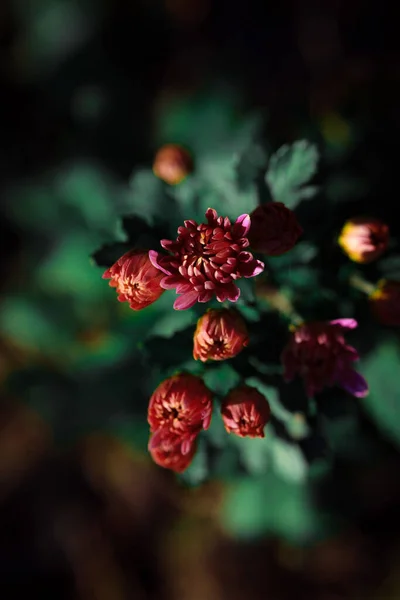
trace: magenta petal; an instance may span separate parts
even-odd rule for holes
[[[177,288],[178,285],[182,283],[182,277],[174,275],[169,275],[165,277],[160,281],[160,286],[164,289],[168,290],[169,289],[173,289]]]
[[[357,321],[355,319],[347,318],[340,318],[342,319],[338,319],[330,321],[330,325],[334,325],[339,326],[343,328],[349,329],[353,329],[357,327],[358,325]]]
[[[248,232],[250,228],[251,222],[250,216],[247,214],[241,214],[237,219],[233,227],[233,234],[238,237],[245,237]]]
[[[341,387],[356,397],[360,397],[361,398],[367,396],[369,392],[368,384],[363,376],[354,370],[352,369],[346,369],[337,375],[337,380]]]
[[[255,260],[250,263],[244,263],[241,267],[241,273],[243,277],[247,278],[254,277],[260,274],[264,269],[264,263],[258,260]]]
[[[148,255],[151,263],[154,267],[160,270],[166,274],[167,275],[171,275],[170,271],[166,269],[166,264],[164,267],[162,263],[166,261],[162,259],[168,258],[162,255],[156,251],[152,250],[150,250]]]
[[[192,307],[198,300],[198,292],[194,291],[192,291],[185,294],[184,294],[176,299],[173,306],[175,310],[184,310]]]
[[[240,290],[236,285],[232,284],[228,287],[227,292],[227,299],[232,302],[235,302],[239,299],[241,291]]]

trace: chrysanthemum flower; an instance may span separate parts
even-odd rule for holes
[[[267,202],[257,207],[251,214],[251,225],[248,236],[251,248],[258,252],[264,253],[269,256],[278,256],[292,249],[297,242],[303,231],[297,220],[295,213],[289,209],[281,202]]]
[[[270,409],[269,404],[265,397],[255,388],[247,385],[242,385],[230,391],[226,398],[223,401],[221,407],[221,413],[225,428],[229,433],[233,433],[241,437],[265,437],[264,428],[270,418]]]
[[[148,421],[152,432],[162,428],[182,436],[182,452],[186,455],[185,448],[186,439],[195,437],[201,430],[209,427],[212,411],[212,393],[205,385],[201,378],[187,373],[181,373],[164,380],[156,389],[151,397],[148,408]]]
[[[386,224],[376,219],[360,217],[348,220],[345,224],[338,239],[339,244],[350,259],[355,262],[360,263],[369,263],[380,257],[387,248],[389,240],[389,229]]]
[[[400,281],[390,280],[383,280],[379,281],[374,291],[370,294],[369,298],[372,312],[376,318],[381,324],[389,326],[400,326]]]
[[[192,170],[193,166],[191,155],[189,153],[185,148],[176,144],[166,144],[159,149],[156,154],[153,166],[153,173],[159,178],[171,185],[176,185],[183,181]]]
[[[295,328],[288,343],[282,353],[282,361],[284,368],[284,377],[286,381],[292,380],[296,373],[304,379],[307,393],[311,397],[327,386],[338,385],[356,397],[365,397],[368,393],[368,384],[362,376],[354,370],[353,363],[359,359],[357,351],[345,342],[344,335],[345,330],[357,327],[357,322],[353,319],[340,319],[327,322],[313,322],[301,325]]]
[[[105,279],[111,279],[109,286],[116,288],[119,302],[129,302],[130,307],[134,310],[140,310],[148,306],[153,303],[163,294],[164,289],[159,285],[163,277],[159,270],[154,267],[150,261],[147,251],[140,251],[132,250],[122,256],[115,264],[105,271],[102,277]]]
[[[236,302],[240,294],[239,288],[235,285],[235,281],[242,277],[249,278],[257,275],[263,271],[264,265],[261,261],[254,259],[252,254],[245,249],[250,245],[246,236],[250,227],[250,217],[246,214],[239,216],[233,226],[229,219],[219,216],[214,209],[209,208],[206,213],[207,223],[198,224],[193,220],[186,220],[183,226],[179,227],[177,241],[161,240],[162,247],[172,254],[164,255],[153,250],[148,253],[152,264],[166,275],[161,281],[161,286],[165,289],[175,289],[180,296],[174,303],[174,309],[188,309],[197,302],[207,302],[215,296],[220,303],[226,300]]]
[[[188,438],[183,445],[183,437],[178,434],[169,432],[169,429],[163,428],[156,431],[151,435],[148,446],[148,449],[155,463],[162,467],[173,470],[178,473],[183,472],[190,464],[194,456],[196,449],[196,443],[194,438]],[[184,454],[182,450],[183,446],[185,450]]]
[[[204,362],[211,360],[221,361],[234,357],[248,344],[248,333],[246,325],[243,319],[237,311],[232,309],[210,309],[198,320],[196,330],[194,336],[194,344],[193,355],[194,359]]]

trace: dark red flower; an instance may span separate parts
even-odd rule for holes
[[[251,214],[251,226],[248,236],[251,248],[258,252],[264,253],[270,256],[278,256],[292,249],[297,242],[303,231],[297,220],[296,215],[281,202],[268,202],[257,207]]]
[[[105,271],[102,277],[105,279],[111,279],[109,285],[116,288],[119,302],[129,302],[130,307],[134,310],[140,310],[155,302],[162,294],[164,290],[160,285],[163,276],[158,269],[153,266],[149,259],[147,251],[140,251],[132,250],[122,256],[115,264]]]
[[[248,344],[248,333],[246,325],[239,313],[235,310],[229,309],[210,309],[198,320],[196,330],[194,336],[194,346],[193,355],[194,359],[204,362],[211,360],[221,361],[234,357]]]
[[[179,227],[177,241],[161,240],[161,246],[172,254],[164,255],[153,250],[148,253],[152,264],[166,275],[161,282],[161,286],[166,289],[175,289],[180,296],[174,303],[174,309],[188,309],[197,302],[207,302],[215,296],[220,303],[226,300],[236,302],[240,294],[239,288],[235,285],[235,281],[242,277],[249,278],[257,275],[263,271],[263,263],[253,258],[252,254],[245,250],[250,244],[246,236],[250,226],[250,216],[240,215],[233,226],[227,217],[218,217],[217,212],[211,208],[206,211],[207,223],[198,224],[193,220],[184,221],[184,226]]]
[[[205,385],[201,378],[191,374],[184,373],[173,376],[160,383],[151,397],[148,408],[148,421],[152,432],[162,428],[187,438],[196,436],[201,430],[209,427],[212,411],[212,393]],[[186,453],[183,446],[182,451]]]
[[[304,379],[308,396],[312,397],[326,386],[338,385],[357,397],[365,397],[368,393],[368,384],[362,376],[354,370],[353,363],[360,358],[357,351],[346,343],[344,336],[345,330],[357,327],[357,322],[353,319],[340,319],[328,322],[314,322],[301,325],[295,328],[288,343],[282,353],[282,362],[285,370],[284,377],[286,381],[292,380],[296,373]]]
[[[390,280],[383,280],[379,281],[375,289],[369,296],[372,313],[381,324],[389,326],[400,326],[400,281]]]
[[[226,398],[223,401],[221,407],[221,413],[225,428],[229,433],[233,433],[241,437],[265,437],[264,428],[270,418],[270,409],[269,404],[265,397],[255,388],[247,385],[242,385],[230,391]]]
[[[361,217],[348,220],[345,224],[338,239],[339,244],[350,259],[355,262],[360,263],[369,263],[380,257],[387,248],[389,240],[389,229],[386,224],[376,219]]]
[[[153,168],[153,173],[159,178],[171,185],[176,185],[183,181],[192,170],[193,166],[192,159],[188,151],[184,148],[175,144],[166,144],[159,149],[155,157]]]
[[[196,443],[194,438],[188,438],[183,444],[183,437],[175,433],[171,433],[169,429],[163,428],[156,431],[151,435],[148,446],[148,449],[155,463],[162,467],[173,470],[178,473],[183,472],[190,464],[194,456],[196,449]],[[185,450],[185,453],[182,452],[182,446]]]

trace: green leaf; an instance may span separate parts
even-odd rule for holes
[[[273,434],[270,427],[266,427],[266,434],[264,438],[242,438],[233,434],[230,434],[230,443],[234,445],[238,449],[241,461],[247,472],[251,475],[259,475],[265,473],[271,465],[271,454],[273,439]]]
[[[198,439],[196,453],[190,465],[179,477],[187,484],[191,486],[197,486],[204,482],[208,477],[209,472],[207,454],[207,448],[205,440],[201,434]]]
[[[134,172],[130,180],[130,186],[128,210],[125,212],[133,215],[137,215],[151,225],[158,216],[165,214],[172,215],[176,209],[176,204],[172,197],[167,196],[163,182],[154,175],[151,169],[142,168]]]
[[[307,543],[318,539],[329,531],[333,524],[326,519],[319,512],[312,502],[312,491],[307,485],[281,480],[276,473],[270,471],[258,478],[244,478],[231,488],[221,508],[220,516],[223,526],[231,533],[242,539],[251,539],[269,534],[278,536],[292,543]]]
[[[305,481],[307,479],[308,471],[308,465],[301,451],[297,445],[289,443],[278,437],[273,438],[272,453],[272,460],[274,468],[278,473],[281,478],[290,482],[300,483]]]
[[[219,395],[224,396],[234,387],[240,383],[240,377],[233,367],[226,363],[215,366],[211,364],[207,369],[203,379],[207,387],[215,393]]]
[[[266,176],[266,180],[271,190],[272,196],[275,201],[283,202],[288,208],[293,208],[303,199],[308,199],[314,197],[318,190],[315,186],[301,187],[309,181],[316,173],[319,154],[317,147],[306,140],[299,140],[290,145],[283,145],[277,152],[271,156]]]
[[[385,342],[381,343],[373,352],[362,361],[360,370],[368,382],[370,391],[369,395],[359,401],[386,436],[393,441],[396,445],[400,446],[400,397],[399,392],[398,377],[400,366],[400,355],[397,342],[395,338],[388,338]]]
[[[63,332],[58,330],[54,323],[50,320],[48,314],[39,306],[21,297],[9,297],[2,302],[2,309],[0,313],[0,330],[2,334],[12,339],[19,344],[33,347],[39,351],[47,351],[59,347]]]
[[[103,241],[125,241],[126,236],[123,230],[120,215],[126,212],[126,202],[123,189],[105,172],[95,165],[89,164],[76,164],[64,169],[54,176],[54,189],[64,205],[72,207],[80,214],[84,224],[88,230],[98,232]]]

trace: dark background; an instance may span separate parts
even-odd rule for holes
[[[386,2],[302,1],[295,2],[180,0],[53,2],[3,0],[0,9],[0,150],[1,246],[0,279],[3,292],[23,295],[32,252],[37,264],[62,236],[63,223],[60,210],[60,228],[51,236],[42,233],[42,221],[51,218],[40,211],[29,221],[13,190],[23,182],[27,194],[34,181],[68,161],[91,158],[124,187],[137,166],[151,164],[155,150],[152,121],[165,97],[194,93],[214,81],[228,83],[241,91],[243,110],[260,109],[268,114],[268,143],[274,149],[311,131],[319,142],[327,115],[333,114],[356,125],[359,136],[343,160],[348,170],[361,177],[371,174],[367,192],[329,212],[333,229],[354,212],[371,212],[389,222],[394,242],[398,237],[398,143],[400,62],[396,10]],[[241,543],[224,532],[216,516],[223,485],[213,481],[194,491],[182,490],[171,475],[152,466],[111,436],[88,432],[66,450],[58,448],[51,425],[5,385],[9,374],[32,366],[53,370],[63,351],[37,352],[2,333],[0,337],[0,379],[4,384],[0,410],[0,594],[2,598],[39,597],[117,600],[126,598],[194,600],[257,598],[336,600],[343,598],[399,598],[399,454],[367,421],[366,428],[380,439],[379,456],[368,469],[338,458],[330,481],[320,490],[322,506],[333,506],[347,526],[316,546],[296,547],[276,537]],[[328,215],[326,206],[319,204],[309,217],[311,236]],[[96,318],[82,333],[86,344],[96,337]],[[332,166],[325,160],[318,176],[322,182]],[[61,394],[71,385],[57,380],[57,403]],[[321,261],[330,255],[321,247]]]

